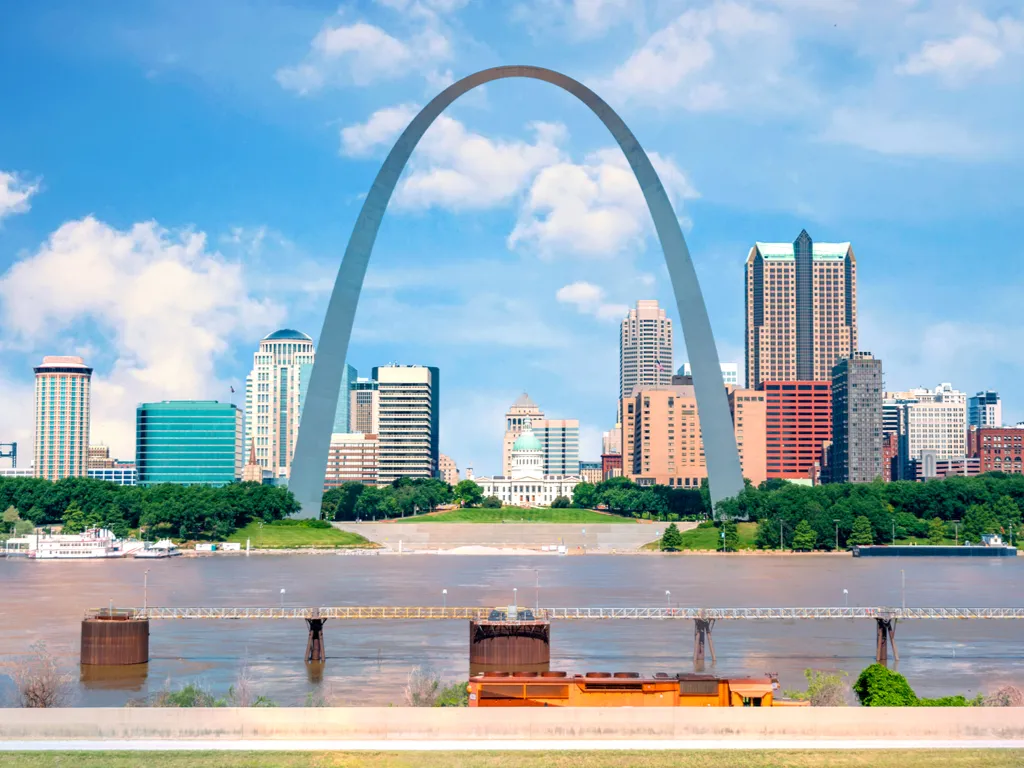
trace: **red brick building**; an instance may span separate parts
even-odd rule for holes
[[[613,477],[622,476],[623,472],[623,458],[621,454],[602,454],[601,458],[602,462],[602,477],[607,480]]]
[[[990,427],[970,427],[967,437],[967,456],[980,460],[980,472],[1000,471],[1005,473],[1024,474],[1024,428]]]
[[[898,456],[899,435],[895,432],[889,432],[884,435],[883,440],[883,473],[882,478],[884,482],[890,482],[896,477],[898,477],[898,465],[897,467]]]
[[[832,440],[832,412],[831,381],[765,381],[758,387],[766,393],[766,473],[768,478],[795,479],[809,479],[816,461],[820,458],[822,443]]]

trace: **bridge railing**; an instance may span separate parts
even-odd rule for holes
[[[950,620],[955,619],[1024,619],[1024,608],[917,607],[913,608],[889,607],[781,607],[741,608],[655,607],[567,607],[532,610],[535,620],[755,620],[888,619]],[[138,619],[194,619],[198,620],[297,619],[317,618],[343,620],[488,620],[493,610],[488,607],[371,606],[306,607],[150,607],[113,610],[118,617],[129,616]],[[85,614],[91,618],[104,618],[110,609],[94,609]]]

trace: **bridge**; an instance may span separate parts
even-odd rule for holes
[[[520,605],[498,608],[475,606],[449,606],[221,607],[175,607],[146,606],[139,608],[106,608],[87,611],[83,625],[83,639],[88,625],[95,631],[97,624],[128,622],[146,626],[146,652],[148,656],[148,622],[155,620],[305,620],[310,631],[305,656],[307,662],[325,660],[323,625],[326,620],[359,621],[433,621],[458,620],[471,622],[471,627],[488,627],[488,637],[524,638],[524,642],[541,641],[548,653],[550,623],[554,621],[692,621],[694,625],[694,663],[700,667],[705,661],[705,648],[716,662],[712,632],[717,621],[874,620],[876,624],[876,662],[887,663],[890,647],[895,660],[900,660],[895,639],[897,623],[902,620],[1024,620],[1024,608],[1002,607],[770,607],[736,608],[680,607],[556,607],[531,609]]]

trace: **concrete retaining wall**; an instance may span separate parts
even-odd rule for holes
[[[356,533],[389,549],[398,550],[400,540],[404,551],[442,550],[465,546],[476,546],[538,549],[545,545],[564,545],[571,549],[582,547],[595,552],[632,551],[662,536],[667,523],[558,524],[534,523],[490,524],[486,523],[333,523],[336,528]],[[682,531],[696,527],[696,523],[677,523]]]
[[[364,708],[189,709],[110,709],[78,708],[54,710],[5,709],[0,720],[0,740],[127,739],[264,739],[377,740],[600,739],[749,740],[753,739],[992,740],[1024,740],[1024,708],[893,709],[875,708],[796,709],[658,708],[426,709],[368,707]]]

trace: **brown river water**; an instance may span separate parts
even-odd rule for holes
[[[400,703],[408,672],[417,665],[432,668],[447,680],[465,679],[468,672],[468,624],[463,621],[328,621],[324,627],[328,663],[317,680],[302,661],[308,631],[303,621],[152,621],[149,664],[113,675],[79,674],[79,625],[86,608],[142,605],[144,571],[148,569],[148,601],[151,606],[279,606],[283,588],[285,607],[347,605],[441,605],[447,588],[447,606],[508,605],[517,587],[518,605],[556,607],[665,606],[667,597],[672,606],[723,607],[800,607],[892,605],[953,607],[1024,607],[1024,559],[852,558],[837,556],[446,556],[422,555],[288,555],[216,556],[149,561],[36,562],[0,559],[0,697],[10,693],[9,666],[40,639],[75,673],[77,706],[116,706],[195,680],[216,695],[223,695],[246,664],[258,690],[283,706],[300,706],[313,691],[340,705]],[[921,695],[976,694],[1009,682],[1024,687],[1024,620],[928,621],[901,621],[896,637],[901,658],[897,666]],[[708,670],[724,676],[778,673],[783,687],[802,687],[804,668],[846,670],[853,677],[874,659],[875,622],[845,619],[816,621],[719,622],[713,634],[718,663]],[[554,622],[551,669],[571,671],[692,672],[693,627],[689,621],[626,621]],[[901,568],[905,573],[905,595],[901,593]]]

